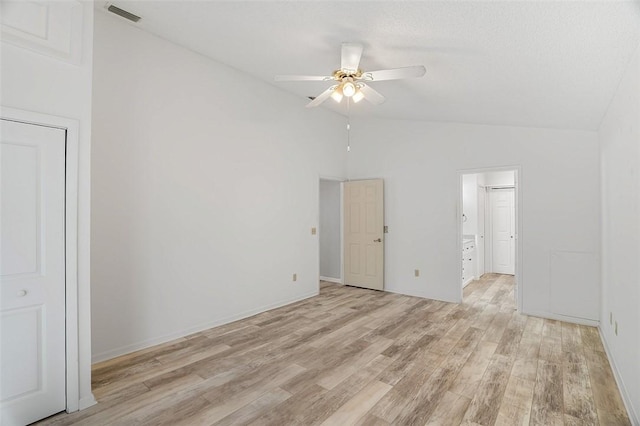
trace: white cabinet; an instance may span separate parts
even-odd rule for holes
[[[468,284],[475,279],[476,265],[475,267],[476,246],[475,241],[470,239],[464,239],[462,247],[462,286],[464,287]]]

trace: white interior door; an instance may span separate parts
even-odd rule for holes
[[[490,193],[491,213],[492,251],[492,272],[504,274],[514,274],[515,270],[515,219],[514,188],[505,188],[503,189],[492,189]]]
[[[478,237],[476,254],[477,252],[477,278],[480,278],[485,272],[485,216],[486,194],[485,187],[479,185],[477,189],[478,201]]]
[[[2,120],[0,152],[0,242],[0,274],[1,278],[0,321],[0,397],[2,425],[24,425],[64,410],[66,405],[65,386],[65,227],[65,130]]]
[[[384,252],[383,179],[368,180],[345,182],[344,187],[344,263],[345,284],[373,289],[382,290],[384,286]]]

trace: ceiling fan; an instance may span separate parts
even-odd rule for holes
[[[356,102],[365,99],[375,105],[385,102],[385,97],[367,84],[373,82],[417,77],[421,77],[427,72],[423,65],[373,71],[362,71],[359,66],[363,50],[363,45],[355,43],[342,43],[341,58],[341,67],[328,76],[282,75],[275,76],[275,81],[331,81],[335,83],[308,103],[305,107],[314,107],[320,105],[330,97],[340,103],[344,96]]]

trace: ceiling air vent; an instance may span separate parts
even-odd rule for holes
[[[133,22],[137,22],[142,18],[138,16],[127,11],[117,7],[113,5],[109,5],[107,9],[109,11]]]

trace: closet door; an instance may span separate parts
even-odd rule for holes
[[[0,307],[0,407],[2,412],[0,425],[25,425],[64,410],[66,405],[65,394],[65,224],[65,130],[2,120],[0,152],[0,216],[0,288],[1,292]]]

